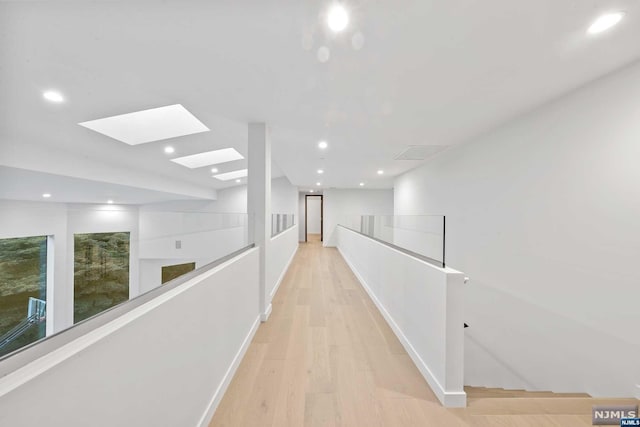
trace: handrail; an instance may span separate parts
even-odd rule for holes
[[[102,326],[169,291],[176,288],[190,280],[255,247],[253,243],[172,280],[159,287],[155,288],[79,322],[63,330],[14,351],[0,358],[0,378],[5,376],[25,365]]]
[[[361,232],[357,230],[348,227],[341,224],[336,225],[341,227],[353,232],[361,235],[396,250],[415,258],[441,268],[446,268],[446,265],[442,262],[426,256],[420,254],[396,245]]]

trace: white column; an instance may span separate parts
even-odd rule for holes
[[[260,250],[259,289],[260,312],[262,321],[267,321],[271,311],[271,303],[268,299],[266,276],[267,246],[270,241],[271,211],[271,143],[267,126],[263,123],[250,123],[248,127],[248,184],[247,207],[250,221],[254,222],[252,227],[248,228],[252,231],[249,236]]]

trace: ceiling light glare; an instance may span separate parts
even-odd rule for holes
[[[318,49],[317,54],[317,58],[319,62],[323,63],[327,62],[330,58],[330,51],[328,47],[324,46],[323,46]]]
[[[384,174],[384,171],[383,170],[379,170],[378,169],[377,174],[380,175]]]
[[[164,152],[167,154],[171,154],[175,152],[175,149],[173,147],[169,146],[168,146],[164,148]]]
[[[45,198],[50,198],[51,196],[51,194],[49,193],[46,193],[42,194],[42,197]]]
[[[341,4],[336,4],[330,8],[327,18],[327,23],[330,29],[334,32],[340,32],[344,30],[347,26],[349,22],[349,16],[347,11]]]
[[[317,172],[319,174],[323,174],[324,173],[323,169],[318,169]]]
[[[321,149],[326,149],[328,147],[328,143],[325,141],[321,141],[318,143],[318,147]]]
[[[353,35],[351,40],[352,46],[354,50],[359,50],[363,48],[365,40],[363,34],[359,32],[358,32]]]
[[[112,204],[115,202],[113,200],[109,200],[108,199],[107,204]]]
[[[587,32],[592,35],[600,33],[605,31],[611,28],[620,22],[624,16],[624,12],[616,12],[602,15],[592,23]]]
[[[235,181],[236,183],[240,183],[241,181],[241,179],[236,179]]]
[[[211,172],[214,173],[218,173],[219,169],[218,171],[218,168],[215,168],[215,167],[211,169]]]
[[[58,92],[53,90],[50,90],[43,92],[43,98],[47,100],[48,101],[55,103],[60,103],[64,102],[64,98],[61,93]]]
[[[310,193],[314,193],[315,190],[311,189],[309,191]]]
[[[364,182],[360,182],[359,184],[360,186],[364,186],[365,185]]]
[[[316,183],[317,186],[321,186],[321,183],[319,182]]]

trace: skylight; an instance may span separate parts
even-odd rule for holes
[[[241,169],[243,170],[239,170],[225,173],[216,175],[214,175],[214,178],[224,181],[245,177],[249,174],[247,169]]]
[[[127,144],[135,145],[203,132],[209,131],[209,129],[180,104],[172,105],[115,116],[79,123],[82,126]]]
[[[205,166],[209,166],[236,160],[245,159],[242,155],[233,148],[227,148],[223,149],[205,152],[182,157],[171,159],[171,161],[182,165],[189,168],[197,168]]]

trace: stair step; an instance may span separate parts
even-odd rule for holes
[[[501,398],[590,398],[591,396],[586,393],[556,393],[549,391],[527,391],[519,389],[507,390],[508,389],[497,388],[477,387],[465,386],[465,390],[468,399]]]

